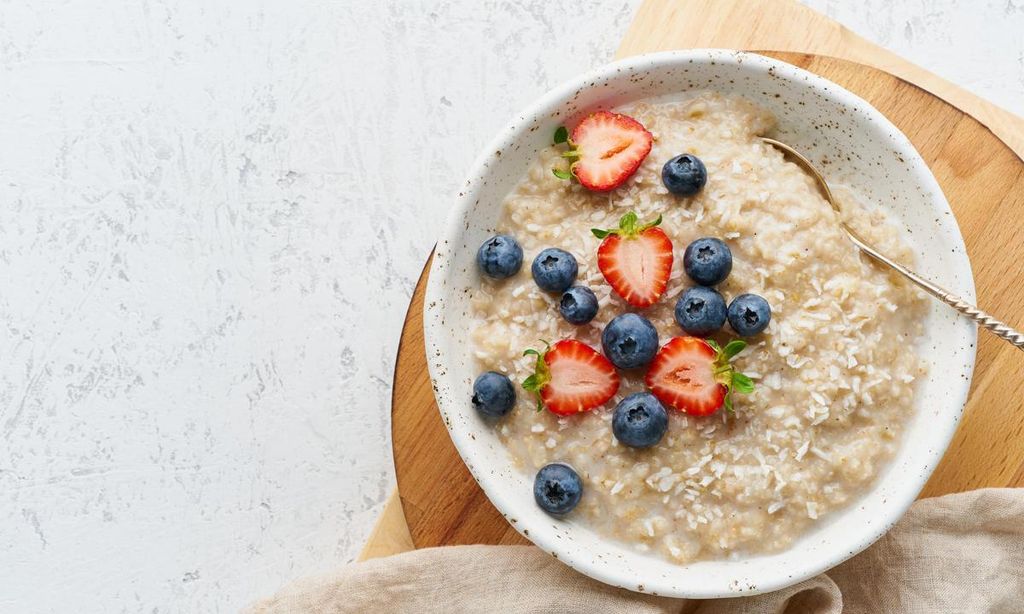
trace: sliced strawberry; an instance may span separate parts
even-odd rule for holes
[[[623,184],[637,169],[651,150],[653,137],[637,120],[625,115],[604,111],[598,111],[587,116],[575,127],[570,138],[563,127],[556,131],[555,144],[567,142],[572,148],[562,156],[575,161],[570,165],[570,173],[577,178],[581,185],[593,191],[603,192],[612,190]],[[568,180],[569,172],[555,170],[555,175]]]
[[[660,401],[678,410],[697,416],[706,416],[715,412],[724,405],[727,411],[732,412],[732,394],[735,390],[746,394],[753,391],[754,386],[749,377],[734,370],[730,360],[746,347],[746,343],[736,339],[721,349],[714,341],[691,337],[674,337],[663,346],[653,360],[645,378],[645,383]]]
[[[601,354],[587,345],[576,340],[566,339],[557,342],[543,352],[531,349],[523,354],[537,356],[536,371],[521,384],[527,390],[539,394],[538,411],[542,405],[556,415],[568,415],[590,410],[603,404],[614,396],[620,386],[620,378],[613,365]]]
[[[619,296],[635,307],[647,307],[655,303],[664,293],[670,277],[673,260],[673,247],[670,239],[658,226],[661,222],[661,217],[648,224],[638,225],[638,217],[631,211],[621,218],[618,229],[605,230],[592,229],[593,234],[603,240],[598,251],[598,266],[606,280]]]

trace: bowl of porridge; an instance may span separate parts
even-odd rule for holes
[[[592,71],[550,92],[521,114],[487,147],[463,185],[437,246],[429,280],[424,318],[427,356],[437,402],[450,435],[472,474],[502,515],[531,542],[586,575],[633,591],[692,598],[728,597],[776,590],[822,572],[864,549],[884,534],[915,499],[947,447],[961,417],[974,364],[976,328],[857,252],[809,175],[759,138],[766,135],[791,144],[824,169],[849,223],[881,250],[970,300],[974,284],[959,228],[933,175],[906,137],[871,105],[835,84],[774,58],[725,50],[692,50],[639,56]]]

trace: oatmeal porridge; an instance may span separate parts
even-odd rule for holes
[[[600,193],[554,175],[552,169],[566,168],[563,145],[544,149],[506,200],[497,230],[518,240],[523,268],[503,279],[483,279],[471,299],[477,325],[471,336],[480,369],[506,375],[515,385],[515,407],[494,424],[517,465],[531,474],[552,463],[565,463],[578,473],[583,492],[571,514],[599,533],[682,563],[782,550],[833,511],[849,505],[869,487],[899,446],[902,427],[914,409],[914,385],[925,369],[914,347],[923,330],[927,307],[919,292],[861,256],[842,234],[832,209],[820,196],[813,179],[756,136],[770,133],[775,120],[768,112],[744,100],[706,92],[685,101],[638,103],[615,110],[636,119],[654,137],[650,151],[622,186]],[[701,417],[667,406],[668,426],[660,440],[648,447],[625,446],[613,433],[613,410],[626,396],[648,390],[645,367],[617,369],[614,396],[591,411],[554,413],[537,409],[537,397],[519,386],[534,374],[538,356],[523,354],[527,348],[544,349],[541,341],[576,340],[601,353],[603,331],[614,317],[633,312],[644,316],[657,330],[656,346],[686,335],[674,317],[677,297],[695,284],[684,270],[684,248],[701,237],[718,237],[732,250],[731,272],[716,287],[727,302],[747,292],[766,299],[772,314],[765,330],[745,338],[748,345],[732,362],[755,384],[750,394],[731,394],[732,406]],[[600,240],[590,229],[614,229],[630,211],[642,222],[661,217],[660,228],[671,242],[673,256],[664,290],[653,304],[639,309],[622,298],[597,265]],[[573,324],[560,314],[560,293],[542,290],[531,276],[528,264],[547,247],[565,251],[576,260],[575,283],[593,291],[598,314],[584,324]],[[848,190],[837,191],[851,224],[884,252],[910,264],[914,257],[884,213],[862,207]],[[706,166],[706,183],[694,197],[671,194],[662,177],[662,165],[682,152],[694,155]],[[708,337],[722,347],[738,336],[727,324]]]

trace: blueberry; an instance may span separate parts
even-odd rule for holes
[[[598,302],[594,292],[585,286],[577,285],[570,288],[562,295],[559,305],[559,310],[565,320],[572,324],[580,325],[590,322],[596,315],[598,311]]]
[[[668,427],[668,416],[666,410],[654,395],[648,392],[638,392],[628,396],[618,403],[614,411],[612,422],[613,433],[618,441],[625,445],[636,448],[647,448],[656,445],[662,438]]]
[[[573,510],[581,499],[583,484],[577,472],[568,465],[561,463],[553,463],[545,466],[538,471],[534,485],[534,494],[535,500],[539,507],[549,514],[558,516],[566,514]]]
[[[735,297],[728,307],[728,321],[735,332],[741,336],[747,337],[755,335],[763,331],[768,325],[771,319],[771,310],[767,301],[760,296],[748,293]]]
[[[690,278],[697,283],[706,286],[712,286],[724,281],[731,271],[733,262],[730,248],[722,240],[715,238],[705,237],[693,241],[685,250],[683,262],[685,271]]]
[[[659,348],[658,334],[656,329],[645,317],[632,313],[625,313],[614,318],[607,324],[602,333],[602,346],[604,353],[615,366],[621,369],[630,369],[644,366],[653,359]]]
[[[707,182],[707,169],[701,160],[692,154],[683,154],[670,159],[662,168],[662,179],[665,186],[671,193],[681,196],[692,196],[700,192]]]
[[[701,337],[705,337],[720,329],[727,319],[727,308],[725,300],[715,289],[702,286],[695,286],[688,289],[682,293],[676,304],[674,314],[676,323],[688,334]]]
[[[499,418],[509,413],[515,404],[516,398],[515,387],[507,376],[493,371],[488,371],[479,376],[474,382],[473,389],[472,403],[475,409],[483,416],[490,418]]]
[[[508,235],[496,235],[484,242],[480,247],[477,254],[477,260],[478,266],[483,274],[491,278],[502,279],[513,276],[520,270],[523,259],[523,250],[516,240]]]
[[[575,281],[578,271],[578,265],[573,255],[563,250],[556,248],[546,248],[539,253],[532,263],[531,273],[536,283],[544,291],[561,293],[568,289]]]

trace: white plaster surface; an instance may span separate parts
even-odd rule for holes
[[[301,0],[74,1],[0,0],[0,612],[230,612],[300,576],[334,568],[354,558],[392,484],[388,414],[393,359],[406,304],[456,185],[478,150],[515,111],[561,80],[610,58],[638,2],[578,3],[565,0],[401,2]],[[1013,0],[971,3],[813,0],[809,3],[865,35],[1017,112],[1024,110],[1024,7]]]

